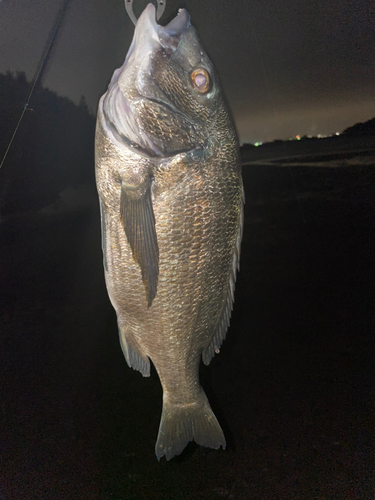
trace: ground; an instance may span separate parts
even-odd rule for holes
[[[180,457],[158,462],[154,454],[162,401],[161,386],[154,370],[148,379],[127,367],[118,341],[115,315],[104,286],[98,204],[50,207],[42,212],[17,215],[2,219],[0,226],[1,251],[0,332],[1,419],[0,498],[6,500],[140,500],[147,499],[368,500],[375,498],[374,459],[374,294],[375,156],[362,153],[353,158],[336,156],[244,165],[246,200],[245,227],[235,305],[229,332],[220,352],[207,367],[202,367],[201,381],[226,435],[228,449],[216,451],[190,444]]]

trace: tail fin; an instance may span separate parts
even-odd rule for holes
[[[202,389],[198,399],[193,403],[185,405],[175,405],[164,400],[162,414],[155,451],[158,461],[163,455],[168,460],[181,453],[189,442],[194,440],[199,445],[212,448],[217,449],[221,446],[225,449],[226,443],[224,435],[220,426],[209,404],[207,397]]]

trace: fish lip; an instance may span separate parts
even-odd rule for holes
[[[160,26],[158,30],[162,29],[170,35],[175,36],[179,35],[183,31],[190,26],[190,16],[186,9],[179,9],[178,14],[164,27]]]
[[[166,52],[167,53],[171,54],[176,51],[183,33],[186,31],[191,24],[190,21],[190,17],[188,13],[185,9],[180,9],[175,17],[165,26],[159,26],[158,29],[159,42]]]
[[[156,9],[154,5],[150,3],[146,7],[138,20],[131,45],[126,56],[123,68],[136,48],[138,39],[144,41],[141,33],[146,32],[150,40],[152,39],[164,47],[163,39],[175,39],[174,45],[177,46],[177,43],[183,31],[190,26],[190,16],[186,9],[179,9],[178,14],[165,26],[159,25],[156,20]]]
[[[158,25],[156,18],[156,9],[154,5],[150,3],[146,7],[142,13],[136,26],[135,31],[143,30],[144,28],[143,24],[148,24],[156,33],[160,30],[165,31],[168,35],[172,36],[176,36],[180,35],[183,30],[190,26],[190,16],[186,9],[179,9],[177,14],[166,26]]]

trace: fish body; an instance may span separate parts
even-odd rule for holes
[[[225,447],[225,437],[200,385],[198,376],[200,359],[207,365],[220,347],[228,328],[234,296],[234,286],[239,259],[243,208],[243,191],[238,139],[213,66],[203,49],[187,12],[183,10],[164,28],[155,22],[155,7],[149,3],[138,21],[132,44],[122,67],[115,71],[108,89],[99,102],[96,133],[96,178],[101,210],[102,240],[106,285],[111,302],[117,313],[120,341],[127,364],[146,376],[150,376],[150,359],[155,366],[163,388],[163,409],[155,451],[159,460],[164,454],[168,460],[181,453],[189,441],[194,440],[201,445],[214,448]]]

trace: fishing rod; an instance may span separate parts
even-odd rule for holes
[[[43,77],[49,60],[49,56],[55,44],[57,37],[71,0],[63,0],[60,8],[55,18],[55,20],[46,43],[44,51],[41,56],[40,60],[33,78],[32,86],[15,129],[0,164],[0,170],[4,163],[18,130],[24,115],[27,110],[36,85]]]

